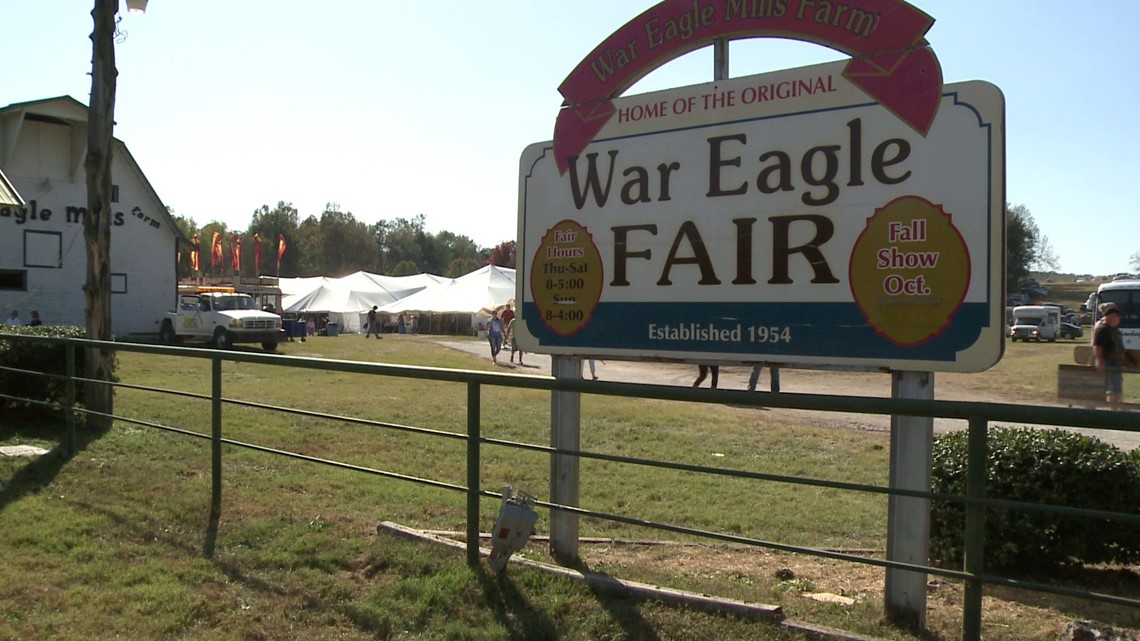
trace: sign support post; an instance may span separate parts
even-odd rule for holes
[[[931,487],[933,417],[892,416],[891,422],[889,488],[929,492]],[[930,513],[929,499],[891,495],[888,504],[887,560],[924,566],[928,560]],[[918,629],[926,629],[926,573],[888,568],[886,573],[884,602],[887,616],[892,620],[911,623]],[[892,399],[934,400],[934,372],[891,371]]]
[[[551,396],[551,447],[576,451],[580,449],[580,392],[552,391]],[[553,453],[550,459],[550,500],[556,504],[578,507],[580,498],[580,462],[576,455]],[[577,514],[555,509],[550,512],[550,551],[557,558],[577,558],[579,550],[579,526]],[[581,379],[581,359],[574,356],[552,355],[552,375],[558,379]]]

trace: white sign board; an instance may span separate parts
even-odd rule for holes
[[[774,363],[932,371],[982,371],[997,362],[1003,348],[1004,100],[998,88],[980,81],[945,85],[935,119],[924,137],[842,76],[845,63],[833,63],[617,99],[615,114],[563,173],[556,165],[551,142],[531,145],[522,154],[520,169],[517,293],[523,328],[517,335],[526,351],[646,359]]]

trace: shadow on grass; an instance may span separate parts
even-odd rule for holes
[[[1126,606],[1003,586],[987,586],[984,593],[988,596],[1032,607],[1052,610],[1076,619],[1090,619],[1118,627],[1137,628],[1140,624],[1140,610]],[[1020,575],[1015,578],[1067,588],[1132,599],[1140,599],[1140,567],[1075,567],[1056,570],[1052,574],[1038,576]]]
[[[27,463],[18,469],[0,489],[0,511],[27,495],[35,493],[50,485],[73,457],[104,436],[107,432],[77,427],[75,452],[68,452],[65,442],[66,422],[57,415],[33,410],[28,412],[10,412],[0,424],[0,440],[17,437],[21,439],[55,441],[56,445],[48,453],[38,457],[26,459]]]
[[[621,627],[625,632],[625,638],[634,639],[658,639],[660,635],[653,626],[641,614],[639,607],[639,600],[616,593],[611,589],[604,588],[602,582],[594,581],[586,581],[587,586],[598,602]],[[557,559],[559,564],[565,567],[579,571],[588,576],[592,575],[603,578],[617,578],[604,573],[593,570],[581,558],[572,558],[559,555]]]
[[[548,616],[532,607],[529,601],[517,588],[507,574],[495,575],[488,572],[486,566],[481,563],[473,570],[483,590],[487,604],[500,624],[509,631],[510,639],[521,641],[533,639],[554,639],[559,637],[558,629],[555,624]]]

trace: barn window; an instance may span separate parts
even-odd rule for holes
[[[26,230],[24,236],[24,267],[48,268],[57,269],[62,267],[62,234],[58,232],[51,232]]]
[[[22,270],[0,269],[0,290],[4,290],[27,291],[27,270]]]

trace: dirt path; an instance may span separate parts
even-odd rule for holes
[[[891,377],[885,373],[833,372],[793,369],[781,369],[781,391],[786,392],[886,398],[891,396]],[[596,360],[596,371],[600,380],[690,386],[698,374],[694,365],[610,360]],[[1005,388],[995,379],[985,374],[940,374],[935,374],[935,399],[950,400],[1013,403],[1025,401],[1001,395]],[[782,409],[765,410],[766,419],[789,422],[800,421],[814,426],[889,431],[891,417],[880,415]],[[1091,435],[1129,451],[1140,446],[1140,433],[1068,428],[1074,431]],[[512,367],[504,362],[510,353],[505,352],[500,358],[500,365],[511,368],[514,373],[529,373],[542,376],[551,375],[551,360],[548,355],[526,354],[526,367]],[[722,389],[746,389],[751,368],[744,366],[721,366],[718,386]],[[485,342],[449,340],[441,337],[438,344],[490,360],[489,351]],[[950,419],[935,419],[935,433],[941,433],[965,428],[965,421]],[[761,374],[758,390],[768,391],[769,372],[766,368]]]

